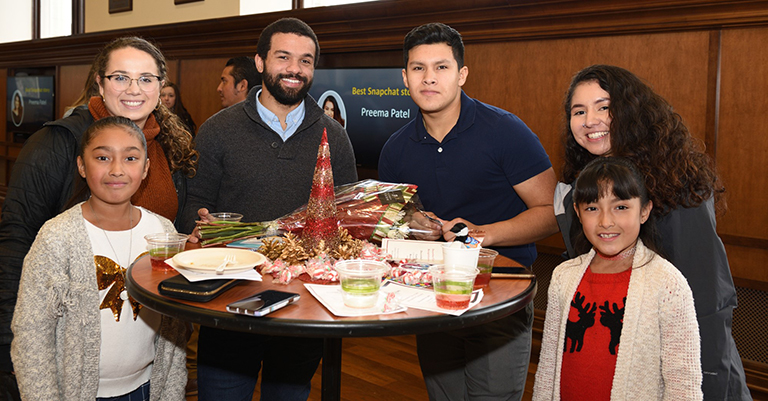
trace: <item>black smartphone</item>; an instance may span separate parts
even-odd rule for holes
[[[227,305],[227,311],[234,313],[252,316],[263,316],[273,311],[295,302],[299,300],[300,294],[286,292],[275,290],[266,290],[262,292]]]

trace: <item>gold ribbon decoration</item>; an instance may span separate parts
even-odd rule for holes
[[[119,264],[107,257],[103,256],[95,255],[94,259],[96,266],[97,281],[99,290],[104,290],[111,286],[100,306],[99,309],[111,309],[116,321],[120,322],[120,314],[124,300],[120,298],[121,292],[125,290],[125,273],[126,269],[121,267]],[[134,322],[137,319],[141,306],[136,300],[129,296],[128,300],[132,306]]]

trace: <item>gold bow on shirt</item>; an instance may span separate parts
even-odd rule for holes
[[[120,298],[120,294],[125,288],[125,273],[126,269],[121,267],[119,264],[107,257],[103,256],[95,255],[94,259],[96,266],[97,281],[99,290],[103,290],[111,287],[98,309],[111,309],[117,322],[119,322],[121,309],[124,301]],[[136,300],[129,296],[129,301],[132,306],[134,320],[137,319],[141,306]]]

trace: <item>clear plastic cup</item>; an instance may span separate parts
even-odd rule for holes
[[[217,212],[209,214],[213,218],[212,222],[240,222],[244,215],[238,213],[226,212]]]
[[[144,236],[147,242],[147,247],[150,257],[152,269],[160,271],[170,271],[174,269],[164,261],[171,258],[184,249],[188,236],[184,234],[170,233],[157,233]]]
[[[454,242],[445,243],[442,248],[443,254],[443,264],[450,265],[477,266],[480,249],[480,247],[470,248],[466,247],[463,243],[454,241]]]
[[[339,279],[341,283],[342,297],[345,305],[354,308],[369,308],[375,306],[378,300],[379,290],[381,286],[382,277],[389,269],[388,263],[372,260],[352,259],[338,261],[334,266],[339,274]]]
[[[498,255],[498,252],[492,249],[486,248],[481,248],[479,252],[477,267],[479,272],[475,280],[474,287],[475,289],[484,287],[488,285],[491,279],[492,269],[495,259]]]
[[[474,266],[441,264],[443,265],[433,265],[429,270],[432,277],[433,284],[437,305],[440,308],[454,310],[467,309],[469,305],[475,279],[478,273],[478,269]]]

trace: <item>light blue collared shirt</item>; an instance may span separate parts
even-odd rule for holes
[[[257,108],[258,113],[262,120],[280,136],[284,142],[294,134],[303,121],[305,114],[304,100],[297,107],[286,116],[286,128],[284,131],[278,117],[259,102],[259,97],[261,93],[261,88],[256,94]]]

